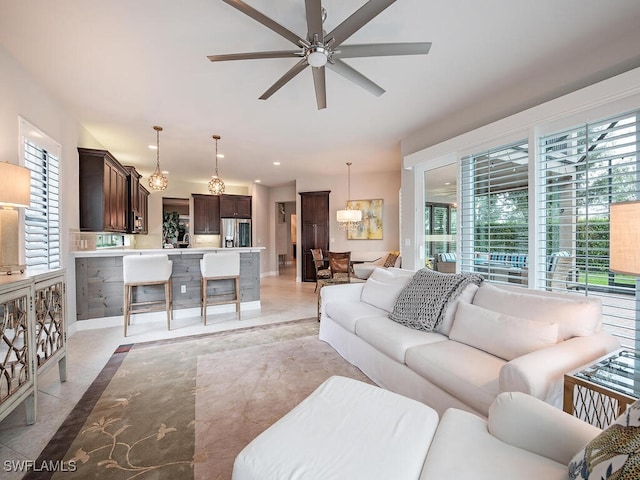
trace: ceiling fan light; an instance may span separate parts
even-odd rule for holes
[[[328,60],[327,56],[324,49],[317,49],[310,52],[307,56],[307,62],[313,67],[319,68],[325,66]]]

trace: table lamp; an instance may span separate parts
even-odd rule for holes
[[[17,207],[28,207],[30,203],[30,169],[6,162],[0,162],[0,272],[11,274],[14,270],[23,272],[26,266],[19,263],[19,217]]]
[[[640,201],[614,203],[610,205],[610,271],[618,273],[636,276],[635,291],[635,328],[636,334],[634,349],[640,353],[640,339],[637,334],[640,330]]]

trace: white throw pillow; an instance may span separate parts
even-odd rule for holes
[[[513,316],[486,309],[464,302],[460,302],[457,308],[454,322],[449,337],[452,340],[477,348],[508,361],[544,347],[557,343],[558,335],[558,323],[546,323]]]
[[[544,295],[528,294],[524,288],[523,293],[505,290],[484,281],[475,295],[472,303],[477,306],[502,313],[546,323],[554,322],[559,324],[559,339],[564,340],[578,336],[589,336],[599,331],[601,323],[602,308],[600,303],[577,295],[566,294],[561,297]],[[566,298],[571,296],[576,298]]]
[[[376,268],[371,275],[366,281],[361,294],[361,301],[369,304],[391,313],[393,309],[399,294],[412,277],[412,273],[406,273],[389,272],[388,269]]]
[[[442,322],[434,329],[437,332],[449,336],[455,317],[458,304],[460,302],[472,303],[474,297],[479,287],[477,284],[469,284],[446,308]]]

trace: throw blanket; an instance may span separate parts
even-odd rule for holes
[[[468,285],[473,283],[478,285],[484,280],[480,275],[472,274],[446,274],[425,268],[418,271],[400,293],[393,309],[389,315],[390,319],[408,327],[420,330],[431,331],[441,323],[443,319],[448,306]]]

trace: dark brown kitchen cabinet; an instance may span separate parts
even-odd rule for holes
[[[303,281],[312,282],[316,281],[315,274],[315,268],[312,257],[311,250],[317,248],[322,249],[323,253],[329,251],[329,197],[330,191],[319,191],[315,192],[300,192],[301,200],[301,219],[302,277]]]
[[[94,149],[78,148],[79,156],[79,187],[80,231],[128,233],[128,172],[108,151]]]
[[[147,223],[148,207],[148,198],[149,192],[141,185],[140,180],[141,176],[133,166],[124,166],[128,173],[127,186],[128,203],[127,220],[128,233],[144,234],[148,233]]]
[[[220,196],[216,195],[198,194],[192,194],[193,200],[193,234],[220,234]]]
[[[139,184],[138,189],[138,195],[139,207],[141,214],[141,219],[140,221],[141,225],[139,233],[144,234],[148,234],[148,199],[150,192],[141,184]]]
[[[220,195],[220,218],[232,218],[251,219],[252,203],[252,197],[243,195]]]

